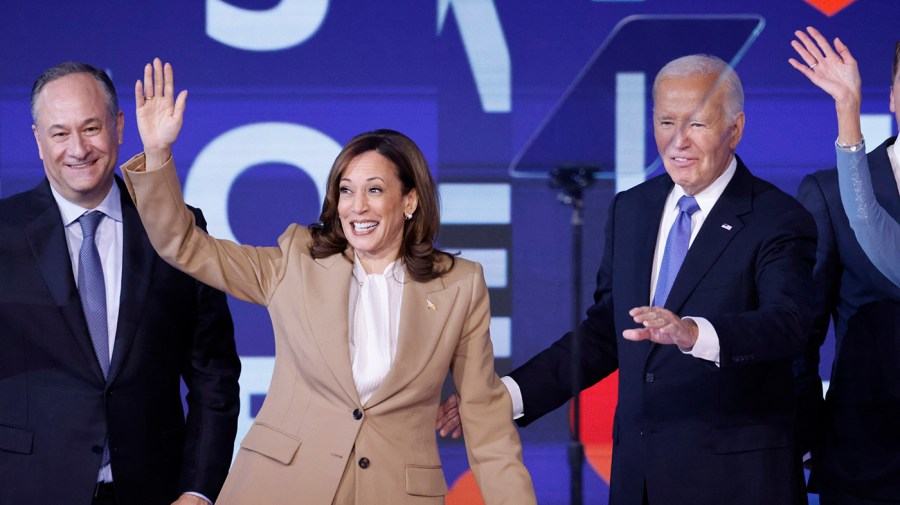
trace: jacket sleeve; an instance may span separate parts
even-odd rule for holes
[[[293,224],[279,237],[279,247],[254,247],[212,237],[196,224],[195,217],[184,203],[180,184],[172,157],[158,170],[145,171],[144,154],[138,154],[122,166],[122,173],[153,247],[166,262],[206,284],[226,292],[242,300],[266,306],[285,273],[286,265],[284,258],[296,241],[305,242],[310,237],[305,229]]]
[[[494,354],[489,332],[490,314],[488,294],[481,265],[477,265],[472,280],[471,300],[462,335],[455,350],[451,366],[452,375],[461,399],[459,408],[465,431],[465,439],[469,463],[487,505],[521,505],[536,504],[532,481],[523,463],[521,443],[514,423],[511,418],[512,407],[509,394],[494,370]]]

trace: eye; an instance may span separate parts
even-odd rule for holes
[[[339,187],[339,194],[350,194],[351,192],[351,191],[348,187],[344,186],[340,186],[342,187]]]
[[[374,186],[369,188],[369,192],[374,194],[378,194],[383,193],[383,189],[381,187],[377,186]]]
[[[699,122],[692,122],[690,126],[691,126],[692,129],[703,129],[707,126],[703,123]]]
[[[51,138],[59,140],[64,138],[67,134],[64,132],[56,132],[51,134]]]
[[[100,129],[101,128],[94,126],[90,126],[92,127],[86,127],[84,131],[88,134],[94,135],[93,134],[99,133]]]
[[[673,122],[669,120],[657,120],[657,122],[660,127],[667,128],[672,126]]]

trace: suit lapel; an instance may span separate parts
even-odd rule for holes
[[[318,348],[335,379],[352,403],[359,405],[360,401],[353,377],[350,359],[348,319],[349,309],[349,283],[352,276],[352,264],[344,255],[336,254],[331,256],[305,263],[303,275],[305,279],[303,289],[308,321]]]
[[[109,375],[109,383],[113,381],[123,366],[125,360],[129,355],[129,350],[136,336],[153,274],[154,262],[156,255],[145,232],[136,209],[123,185],[117,177],[116,182],[119,186],[121,195],[123,227],[122,274],[117,327]]]
[[[750,211],[752,203],[752,179],[750,173],[739,159],[738,166],[733,177],[706,218],[703,225],[689,250],[674,282],[665,305],[667,309],[679,314],[684,304],[699,283],[728,245],[739,233],[744,226],[740,216]]]
[[[458,286],[446,290],[441,278],[422,283],[410,280],[407,273],[407,281],[404,286],[401,307],[397,351],[391,367],[383,381],[365,405],[371,407],[389,398],[406,386],[420,374],[430,360],[439,341],[458,293]]]
[[[62,217],[49,189],[49,184],[46,180],[35,190],[36,202],[34,218],[25,228],[25,233],[32,252],[55,304],[60,310],[62,316],[72,333],[85,361],[99,380],[103,381],[103,374],[96,357],[84,317],[80,299],[75,282],[62,222]]]

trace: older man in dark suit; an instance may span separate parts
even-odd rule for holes
[[[614,425],[610,504],[805,504],[802,469],[793,438],[795,428],[791,362],[804,348],[810,324],[807,304],[816,244],[816,226],[809,213],[792,198],[751,173],[734,152],[744,129],[743,94],[738,76],[721,59],[696,54],[669,62],[657,75],[653,90],[655,139],[667,173],[616,195],[610,206],[603,259],[598,274],[594,301],[577,331],[581,339],[580,371],[581,387],[586,388],[619,369],[619,393]],[[506,378],[523,426],[559,406],[571,397],[570,370],[574,333],[569,333]]]
[[[127,192],[114,174],[124,124],[114,87],[105,73],[87,64],[65,63],[49,69],[36,80],[32,93],[33,131],[47,177],[35,189],[0,200],[0,503],[131,504],[208,503],[216,498],[230,464],[239,406],[237,381],[240,368],[233,337],[233,327],[224,294],[194,281],[166,264],[154,253]],[[187,384],[188,415],[184,416],[179,379]]]

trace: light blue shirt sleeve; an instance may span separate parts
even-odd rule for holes
[[[876,201],[865,149],[859,149],[853,152],[836,147],[838,175],[841,200],[850,224],[861,247],[876,268],[896,285],[900,286],[900,225]]]

